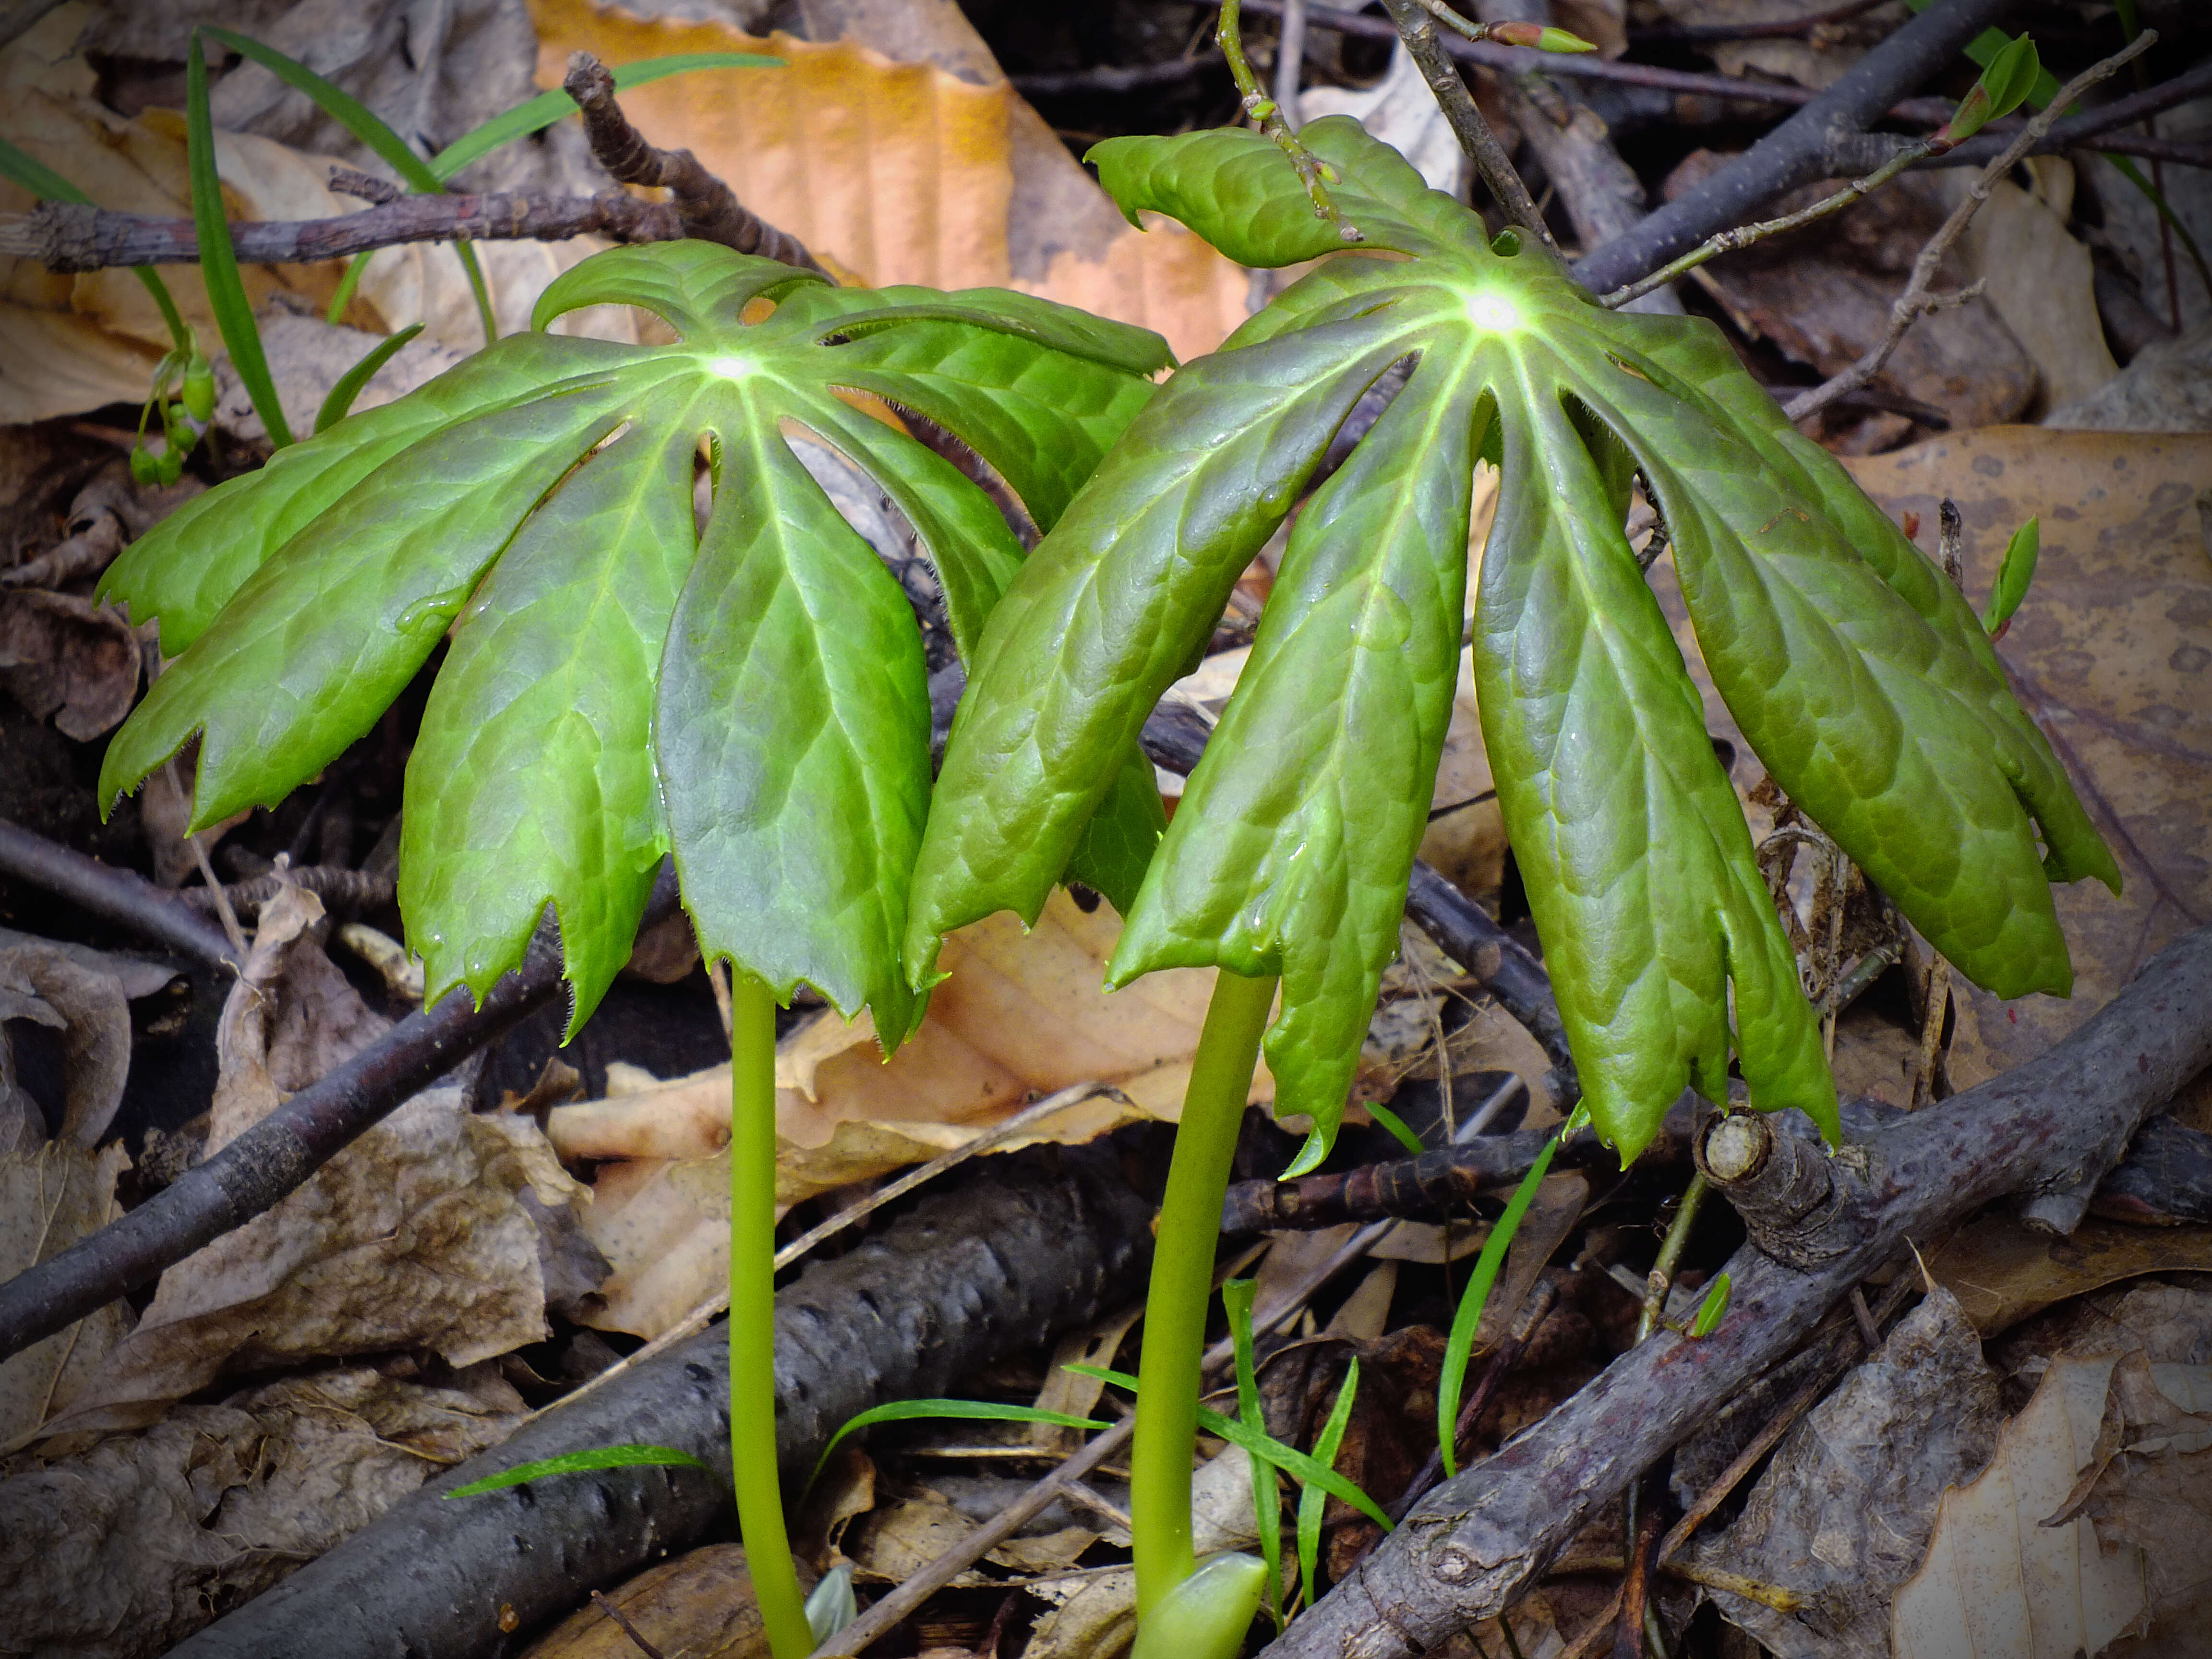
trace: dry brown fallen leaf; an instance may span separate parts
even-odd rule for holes
[[[123,1212],[114,1199],[115,1180],[130,1162],[118,1142],[95,1152],[58,1141],[32,1152],[0,1156],[0,1278],[9,1278],[70,1247]],[[71,1404],[101,1360],[131,1327],[128,1304],[117,1301],[0,1363],[0,1454],[22,1443],[46,1419]]]
[[[1856,27],[1849,19],[1810,35],[1717,42],[1700,46],[1724,74],[1792,81],[1808,87],[1824,88],[1850,69],[1872,44],[1897,25],[1893,21]],[[1835,10],[1829,0],[1659,0],[1660,8],[1674,21],[1701,26],[1791,21]]]
[[[705,1546],[657,1563],[605,1595],[605,1599],[631,1623],[638,1636],[668,1655],[681,1653],[687,1659],[766,1659],[769,1650],[742,1546],[725,1543]],[[523,1650],[518,1659],[636,1659],[641,1650],[621,1625],[595,1605],[586,1605]]]
[[[434,1387],[364,1367],[332,1370],[252,1389],[217,1405],[184,1406],[143,1433],[109,1436],[87,1449],[47,1462],[23,1454],[0,1465],[0,1638],[9,1653],[68,1654],[71,1659],[153,1659],[227,1609],[264,1590],[378,1516],[431,1476],[502,1439],[524,1413],[523,1402],[487,1364]]]
[[[2212,920],[2212,794],[2204,785],[2212,760],[2212,574],[2194,501],[2212,479],[2212,435],[2069,432],[2017,426],[1941,436],[1896,453],[1847,463],[1861,484],[1893,517],[1917,514],[1923,545],[1933,547],[1940,499],[1954,498],[1964,518],[1966,592],[1978,608],[1984,601],[2009,536],[2030,516],[2039,516],[2041,553],[2034,583],[1998,651],[2021,702],[2050,738],[2123,870],[2126,892],[2118,900],[2094,881],[2062,887],[2054,893],[2076,975],[2071,1000],[2037,994],[2007,1004],[1954,978],[1959,1010],[1948,1066],[1953,1087],[1964,1090],[2043,1050],[2108,1001],[2148,957],[2190,928]]]
[[[128,617],[104,601],[33,588],[0,589],[0,686],[36,719],[52,717],[64,735],[88,743],[120,723],[136,700],[142,664],[142,641],[151,643],[152,623],[135,631]]]
[[[540,1231],[525,1195],[555,1211],[582,1195],[532,1121],[509,1114],[471,1114],[455,1085],[422,1093],[363,1135],[277,1206],[167,1271],[139,1326],[112,1351],[70,1408],[46,1425],[48,1434],[143,1425],[231,1370],[411,1348],[432,1348],[456,1368],[505,1352],[544,1336],[546,1291]],[[382,1032],[387,1023],[367,1009],[315,940],[320,901],[289,888],[264,908],[255,947],[218,1024],[219,1077],[210,1115],[209,1151],[217,1150],[295,1090]]]
[[[778,1058],[778,1201],[786,1205],[930,1158],[963,1145],[1034,1098],[1089,1079],[1115,1085],[1127,1099],[1103,1096],[1072,1106],[1035,1134],[1006,1141],[1006,1151],[1041,1139],[1081,1143],[1140,1117],[1176,1120],[1213,981],[1211,969],[1158,972],[1109,995],[1100,982],[1121,924],[1108,906],[1086,915],[1059,890],[1027,933],[1010,914],[994,917],[951,937],[940,961],[951,977],[937,988],[921,1030],[886,1064],[866,1014],[849,1024],[829,1012],[784,1040]],[[582,1226],[614,1268],[590,1323],[656,1336],[713,1294],[726,1277],[730,1068],[726,1065],[661,1084],[623,1069],[611,1074],[610,1097],[553,1109],[547,1133],[563,1159],[604,1159]],[[1273,1082],[1262,1065],[1250,1091],[1255,1102],[1273,1098]]]
[[[2087,396],[2120,372],[2106,340],[2094,295],[2091,251],[2069,233],[2076,177],[2065,157],[2029,157],[2021,170],[2033,182],[2032,192],[2008,180],[1998,181],[1961,240],[1971,278],[1984,282],[1990,304],[2035,365],[2040,383],[2037,407],[2045,411]],[[1972,174],[1959,170],[1944,174],[1954,205],[1972,185]]]
[[[1928,1255],[1929,1273],[1957,1296],[1982,1336],[1990,1338],[2049,1306],[2125,1279],[2154,1273],[2212,1272],[2212,1225],[2142,1226],[2092,1217],[2063,1238],[2029,1226],[2008,1212],[1994,1211],[1970,1223]]]
[[[1955,1299],[1939,1288],[1893,1331],[1875,1356],[1857,1367],[1785,1437],[1739,1519],[1723,1534],[1698,1541],[1690,1553],[1694,1563],[1795,1591],[1802,1602],[1788,1613],[1728,1592],[1711,1593],[1723,1614],[1783,1659],[1888,1659],[1890,1597],[1921,1562],[1946,1487],[1978,1474],[1991,1460],[2002,1417],[1996,1373],[1984,1361],[1977,1335]],[[1966,1659],[1960,1650],[1944,1650],[1944,1659]]]
[[[14,934],[0,943],[0,1020],[26,1019],[62,1032],[64,1103],[58,1139],[87,1152],[98,1145],[121,1101],[132,1049],[128,986],[95,957],[91,961],[48,941]]]
[[[810,25],[828,41],[746,35],[721,22],[644,18],[587,0],[531,0],[540,42],[539,84],[558,85],[570,52],[587,48],[614,64],[665,53],[735,50],[769,52],[786,59],[786,69],[671,78],[623,94],[624,110],[657,144],[690,148],[754,210],[869,283],[924,283],[948,288],[1009,286],[1159,331],[1184,358],[1209,350],[1246,317],[1247,274],[1178,226],[1133,230],[1042,122],[1017,95],[951,0],[921,0],[888,8],[842,0],[809,9]]]

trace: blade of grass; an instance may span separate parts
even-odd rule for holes
[[[519,1466],[464,1486],[444,1495],[448,1499],[473,1496],[554,1475],[606,1468],[647,1466],[686,1466],[716,1474],[711,1466],[679,1449],[650,1444],[631,1443],[591,1449]]]
[[[810,1483],[818,1476],[833,1450],[846,1437],[865,1427],[885,1422],[938,1419],[1004,1421],[1042,1424],[1096,1431],[1111,1428],[1109,1423],[1042,1408],[1013,1404],[949,1399],[923,1399],[889,1402],[857,1414],[840,1427],[826,1443],[810,1477]]]
[[[0,139],[0,173],[40,199],[89,206],[98,205],[82,190],[12,144]],[[172,295],[157,272],[143,266],[133,268],[133,274],[147,289],[158,307],[178,351],[188,354],[192,349],[191,333],[183,320]]]
[[[1297,1524],[1297,1546],[1304,1601],[1310,1607],[1317,1599],[1316,1578],[1318,1550],[1326,1495],[1322,1488],[1309,1485],[1301,1491]],[[1358,1366],[1356,1356],[1351,1359],[1346,1376],[1330,1414],[1315,1443],[1314,1453],[1316,1461],[1332,1468],[1349,1421],[1358,1385]]]
[[[379,342],[339,378],[319,410],[313,429],[318,435],[344,418],[366,384],[398,351],[422,332],[424,325],[418,322]]]
[[[1379,1102],[1364,1102],[1365,1108],[1376,1121],[1395,1138],[1411,1156],[1418,1157],[1426,1150],[1421,1139],[1400,1116]]]
[[[191,202],[204,282],[219,329],[240,377],[275,447],[281,449],[294,441],[276,392],[255,320],[241,279],[226,216],[216,167],[204,52],[197,29],[191,38],[187,61],[187,134]]]
[[[1455,1474],[1456,1421],[1468,1367],[1484,1305],[1495,1283],[1511,1240],[1531,1203],[1563,1137],[1577,1127],[1583,1115],[1580,1108],[1548,1140],[1516,1190],[1485,1243],[1453,1319],[1439,1381],[1437,1411],[1439,1445],[1443,1469],[1448,1476]]]
[[[1320,1486],[1325,1492],[1350,1504],[1388,1530],[1394,1525],[1385,1512],[1354,1483],[1310,1456],[1265,1433],[1254,1431],[1242,1423],[1202,1405],[1197,1409],[1200,1424],[1205,1432],[1246,1449],[1249,1455],[1271,1463],[1302,1483]],[[1135,1393],[1139,1379],[1131,1374],[1079,1363],[1069,1363],[1062,1368]]]
[[[1264,1435],[1266,1425],[1256,1380],[1252,1314],[1256,1280],[1232,1279],[1223,1284],[1222,1295],[1231,1335],[1240,1420],[1249,1428]],[[1285,1623],[1281,1606],[1280,1492],[1278,1473],[1273,1466],[1255,1458],[1249,1460],[1259,1543],[1268,1576],[1262,1594],[1267,1610],[1279,1632]]]

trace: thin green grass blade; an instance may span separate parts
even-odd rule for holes
[[[535,133],[576,111],[578,106],[564,90],[556,89],[542,94],[482,124],[431,157],[428,166],[440,179],[448,179],[474,161],[511,141]],[[785,65],[783,58],[734,52],[670,55],[616,67],[611,72],[617,92],[676,75],[717,68],[779,68]]]
[[[96,207],[91,198],[63,177],[12,144],[0,139],[0,174],[42,199]],[[161,276],[148,267],[135,267],[132,272],[155,300],[178,351],[191,351],[191,334]]]
[[[318,435],[346,417],[361,391],[380,369],[396,354],[422,331],[423,325],[416,322],[373,347],[338,379],[319,410],[313,429]]]
[[[222,339],[275,448],[285,448],[294,441],[276,395],[252,310],[243,286],[225,213],[216,168],[205,55],[196,31],[190,46],[187,65],[187,137],[192,210],[204,282]]]
[[[1317,1600],[1317,1554],[1327,1493],[1319,1486],[1307,1486],[1301,1492],[1297,1525],[1297,1546],[1304,1601],[1310,1607]],[[1351,1361],[1335,1402],[1314,1445],[1316,1460],[1332,1468],[1347,1427],[1358,1387],[1358,1364],[1355,1356]]]
[[[1379,1102],[1369,1101],[1364,1103],[1366,1109],[1412,1156],[1419,1157],[1426,1149],[1421,1139],[1400,1116]]]
[[[1202,1431],[1243,1449],[1251,1455],[1274,1465],[1304,1484],[1315,1485],[1353,1506],[1389,1531],[1394,1524],[1385,1512],[1354,1483],[1310,1456],[1265,1433],[1256,1433],[1243,1423],[1201,1405],[1197,1414]],[[1139,1380],[1131,1374],[1079,1363],[1069,1363],[1062,1368],[1135,1393]]]
[[[372,256],[372,251],[365,251],[352,256],[325,313],[325,321],[337,326],[357,290],[368,262]]]
[[[201,31],[270,71],[286,84],[301,92],[393,168],[415,191],[441,193],[444,185],[396,131],[349,94],[280,51],[231,30],[213,25],[204,25]]]
[[[1257,1282],[1250,1279],[1233,1279],[1223,1284],[1222,1295],[1231,1334],[1240,1420],[1255,1432],[1265,1433],[1266,1425],[1256,1379],[1252,1312]],[[1281,1606],[1280,1489],[1275,1468],[1255,1457],[1249,1461],[1257,1536],[1268,1576],[1262,1589],[1262,1601],[1279,1632],[1285,1623]]]
[[[651,1466],[691,1467],[716,1475],[714,1467],[678,1449],[652,1444],[628,1443],[586,1449],[521,1465],[462,1486],[443,1495],[449,1500],[514,1486],[554,1475],[607,1468]]]
[[[1515,1192],[1482,1249],[1472,1276],[1455,1314],[1439,1381],[1437,1415],[1440,1453],[1446,1476],[1455,1475],[1455,1428],[1466,1373],[1481,1313],[1500,1270],[1507,1249],[1539,1187],[1559,1145],[1560,1134],[1554,1134],[1543,1148]]]
[[[1689,1329],[1688,1335],[1692,1340],[1702,1340],[1711,1334],[1724,1318],[1732,1297],[1732,1282],[1729,1273],[1723,1272],[1715,1279]]]
[[[845,1437],[859,1430],[881,1423],[922,1419],[951,1419],[1007,1421],[1048,1425],[1098,1432],[1113,1426],[1105,1422],[1036,1407],[1006,1403],[939,1398],[889,1402],[855,1415],[841,1426],[826,1443],[808,1480],[811,1486],[836,1447]]]

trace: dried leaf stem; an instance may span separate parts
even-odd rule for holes
[[[2148,49],[2157,38],[2155,30],[2143,30],[2127,46],[2076,76],[1985,167],[1962,199],[1919,252],[1906,287],[1893,304],[1884,337],[1847,368],[1784,406],[1791,421],[1802,421],[1826,408],[1843,394],[1866,386],[1885,364],[1909,328],[1922,314],[1959,301],[1964,295],[1936,295],[1931,289],[1944,257],[2010,168],[2032,150],[2069,106],[2083,94]]]
[[[1558,246],[1523,182],[1477,106],[1462,76],[1443,49],[1432,15],[1420,0],[1384,0],[1396,33],[1432,91],[1462,146],[1504,212],[1511,222],[1535,237],[1542,246],[1555,252]]]

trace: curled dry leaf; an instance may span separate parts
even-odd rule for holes
[[[556,1209],[581,1196],[531,1120],[504,1114],[471,1115],[456,1085],[428,1090],[370,1130],[277,1206],[167,1271],[139,1326],[111,1352],[70,1409],[46,1426],[50,1434],[143,1425],[231,1370],[410,1348],[431,1348],[457,1367],[502,1353],[544,1336],[546,1294],[540,1231],[524,1196]],[[298,1089],[385,1030],[325,956],[315,935],[321,904],[312,894],[289,888],[264,907],[256,945],[218,1024],[219,1073],[209,1146],[217,1150]]]
[[[97,1145],[120,1103],[131,1060],[131,1031],[125,982],[94,954],[90,963],[62,946],[14,934],[0,951],[0,1020],[27,1019],[61,1032],[65,1093],[59,1139],[87,1152]]]
[[[489,1365],[432,1387],[362,1368],[333,1370],[247,1390],[219,1405],[184,1406],[143,1434],[109,1436],[88,1449],[44,1463],[25,1455],[0,1467],[0,1628],[9,1651],[67,1654],[73,1659],[151,1659],[374,1519],[431,1476],[502,1439],[524,1414],[523,1402]]]
[[[2075,182],[2073,165],[2063,156],[2039,156],[2021,164],[2032,191],[2006,180],[1997,182],[1961,238],[1971,276],[1984,282],[1990,303],[2035,365],[2040,384],[2038,406],[2046,410],[2087,397],[2120,372],[2106,341],[2094,293],[2090,249],[2069,234]],[[1974,182],[1971,171],[1955,170],[1942,175],[1954,206]]]
[[[1878,1353],[1862,1364],[1785,1437],[1740,1519],[1724,1534],[1692,1547],[1695,1564],[1790,1589],[1802,1603],[1788,1613],[1724,1590],[1710,1592],[1724,1615],[1783,1659],[1888,1659],[1890,1598],[1921,1560],[1944,1491],[1982,1470],[1996,1449],[2002,1415],[1996,1376],[1982,1358],[1978,1337],[1955,1298],[1939,1288],[1892,1332]],[[1969,1650],[1938,1650],[1948,1659],[1960,1659]]]
[[[140,676],[142,635],[124,615],[103,601],[37,589],[17,587],[0,590],[0,686],[37,720],[52,716],[61,732],[82,743],[99,737],[119,723],[132,708]],[[152,624],[148,623],[143,637],[150,642]]]
[[[2030,1226],[2008,1212],[1996,1210],[1977,1218],[1928,1255],[1928,1271],[1957,1297],[1979,1334],[1989,1339],[2051,1305],[2142,1274],[2172,1272],[2212,1272],[2212,1225],[2142,1226],[2092,1216],[2063,1238]]]
[[[1941,499],[1954,498],[1964,519],[1966,591],[1977,605],[1990,588],[2011,532],[2033,515],[2041,519],[2042,549],[2036,580],[1997,650],[2016,695],[2051,738],[2081,799],[2118,856],[2125,882],[2123,897],[2076,885],[2053,890],[2075,971],[2071,1000],[2034,994],[2008,1005],[1954,976],[1957,1012],[1948,1068],[1954,1089],[1966,1089],[2041,1052],[2110,1000],[2148,957],[2189,929],[2212,920],[2212,795],[2203,785],[2212,752],[2212,562],[2206,558],[2195,497],[2212,479],[2212,435],[2130,434],[2008,428],[1942,436],[1893,454],[1849,463],[1855,478],[1893,518],[1917,512],[1931,545]]]

